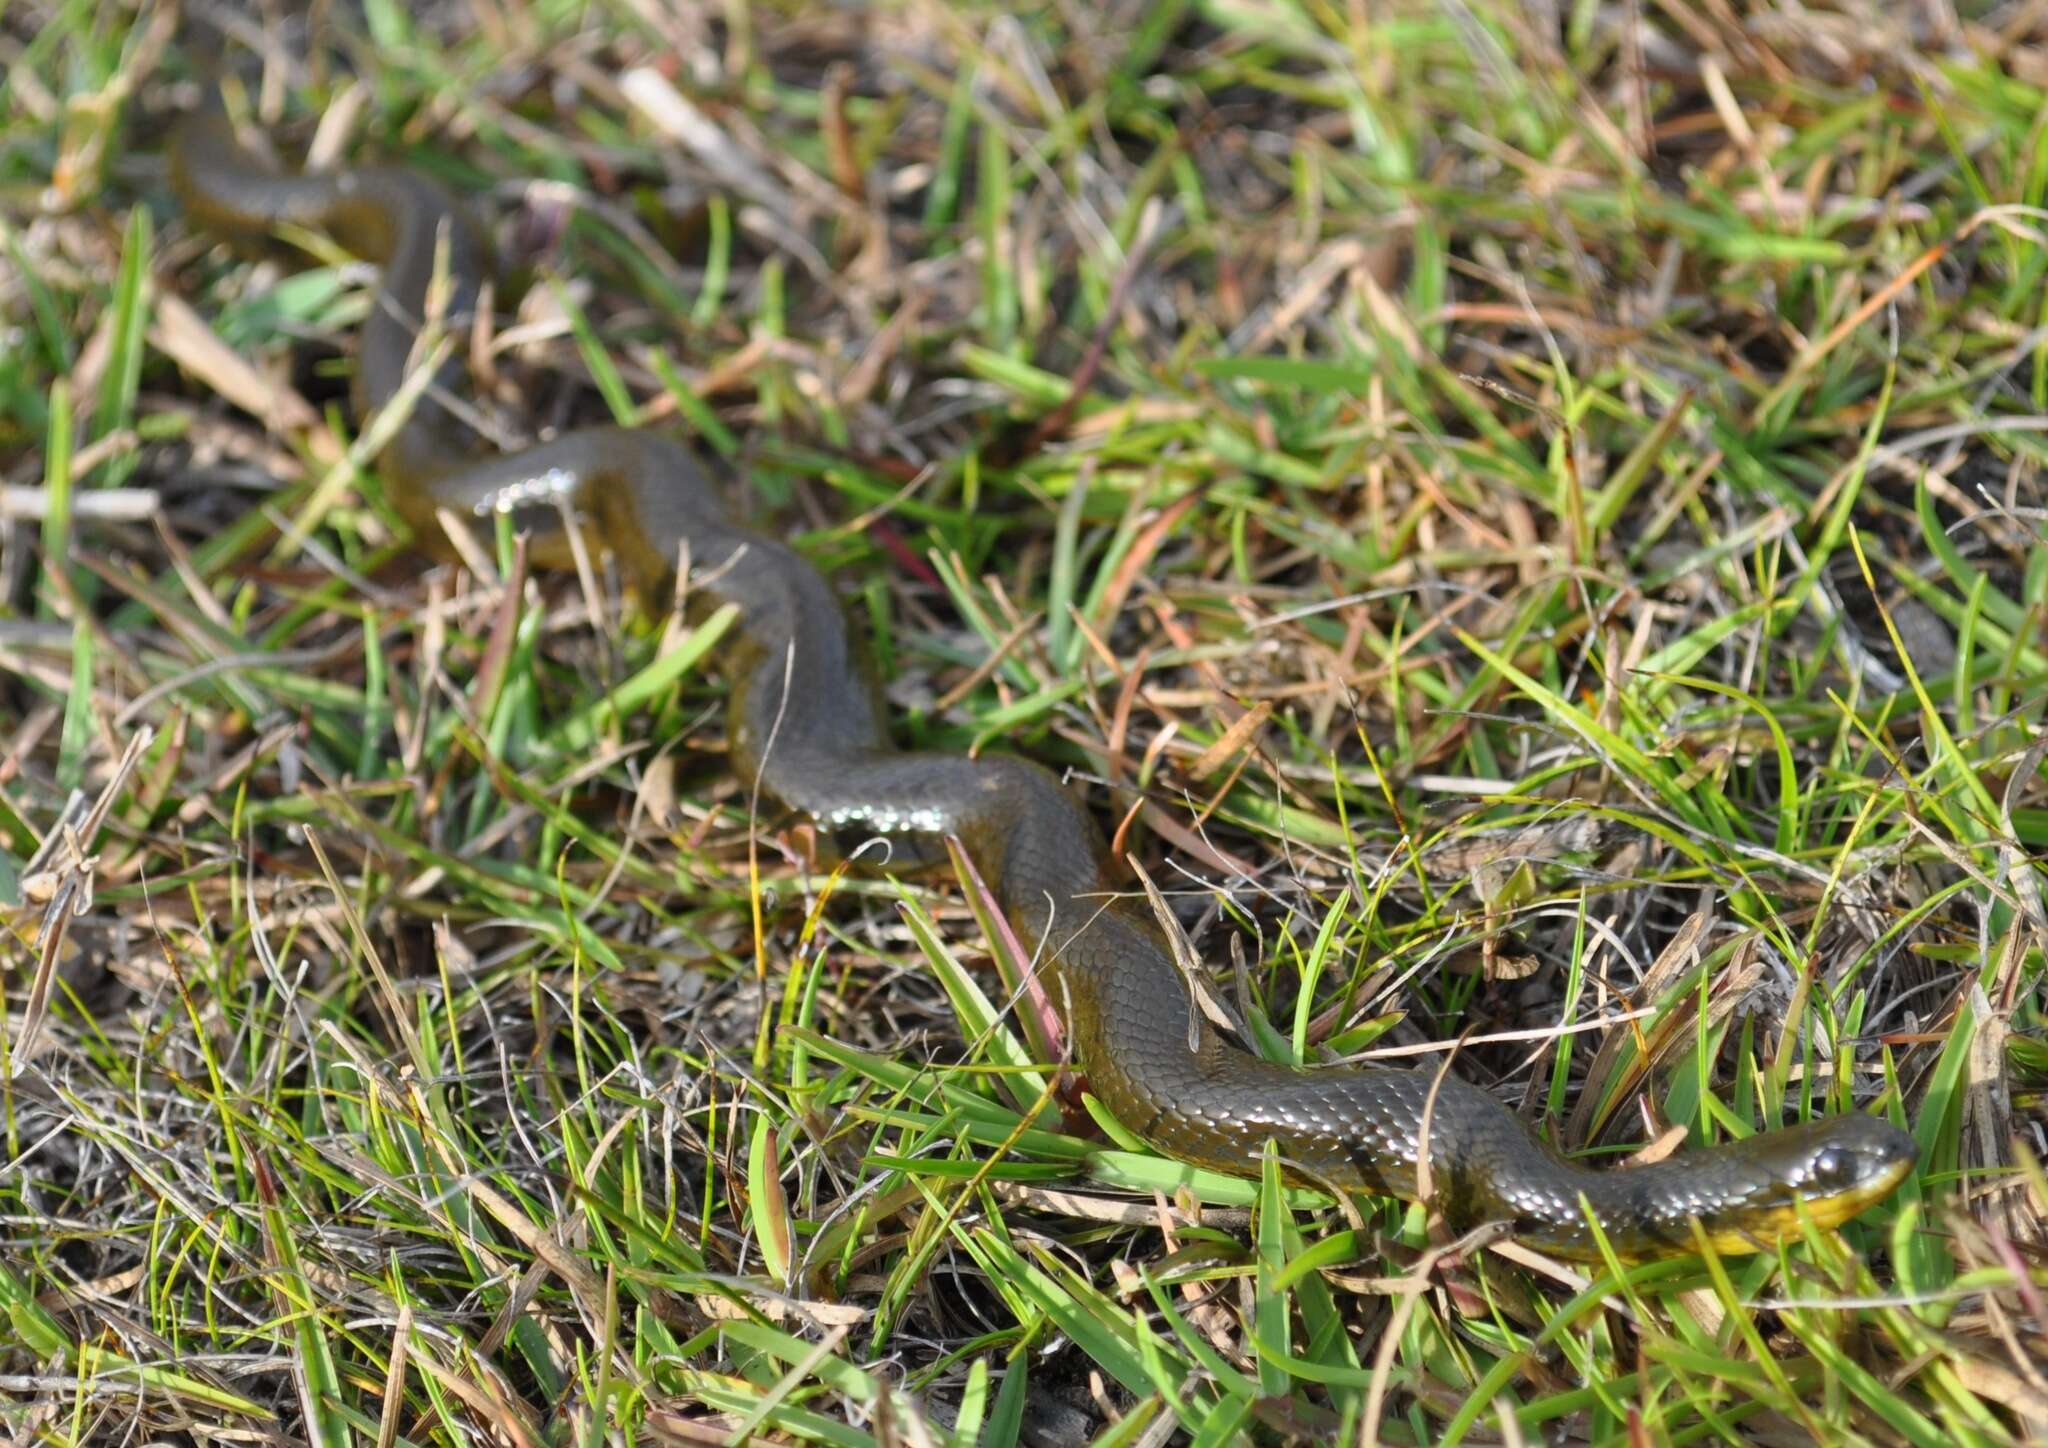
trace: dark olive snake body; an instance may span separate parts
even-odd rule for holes
[[[617,559],[644,599],[663,598],[686,554],[696,589],[739,610],[724,656],[734,766],[741,777],[838,836],[958,837],[1041,968],[1092,1093],[1129,1129],[1175,1157],[1235,1174],[1255,1172],[1267,1141],[1309,1180],[1414,1199],[1423,1111],[1437,1072],[1335,1067],[1304,1071],[1262,1060],[1231,1044],[1199,1013],[1146,903],[1117,892],[1094,820],[1051,772],[1019,758],[895,752],[884,712],[833,589],[789,546],[729,522],[702,467],[682,443],[648,432],[605,427],[572,433],[510,455],[485,455],[441,400],[463,385],[463,368],[446,362],[376,462],[388,496],[427,549],[448,553],[437,509],[484,519],[509,511],[532,532],[534,561],[556,567],[570,560],[561,504]],[[1693,1218],[1722,1251],[1750,1251],[1798,1231],[1796,1204],[1827,1228],[1888,1195],[1914,1163],[1913,1138],[1884,1121],[1858,1113],[1756,1135],[1634,1169],[1590,1171],[1561,1161],[1485,1090],[1446,1074],[1428,1123],[1434,1201],[1453,1230],[1504,1220],[1526,1244],[1571,1258],[1597,1255],[1584,1210],[1589,1206],[1621,1257],[1653,1257],[1691,1248]],[[448,279],[441,310],[458,330],[475,307],[488,262],[483,236],[462,206],[434,181],[396,167],[289,176],[266,167],[238,145],[221,115],[188,120],[170,142],[172,186],[189,216],[216,234],[249,241],[288,225],[327,231],[384,272],[359,348],[356,401],[366,411],[389,404],[405,381],[438,265]]]

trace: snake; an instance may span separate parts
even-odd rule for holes
[[[1830,1230],[1890,1195],[1915,1166],[1915,1137],[1883,1117],[1855,1111],[1729,1138],[1645,1164],[1593,1167],[1566,1158],[1488,1090],[1444,1070],[1341,1062],[1300,1068],[1239,1046],[1199,1008],[1189,976],[1150,904],[1120,880],[1089,807],[1059,774],[1017,754],[896,750],[867,647],[825,576],[786,542],[734,522],[707,470],[684,442],[655,430],[602,425],[567,432],[517,451],[493,451],[464,419],[465,342],[491,266],[486,234],[459,195],[418,168],[378,164],[306,171],[277,166],[244,146],[219,105],[179,120],[166,147],[171,193],[202,232],[246,250],[303,232],[324,234],[379,270],[352,373],[353,403],[362,415],[409,407],[374,461],[387,500],[427,555],[456,558],[443,518],[494,528],[501,513],[528,533],[529,559],[539,567],[570,567],[580,546],[606,548],[642,603],[672,594],[686,559],[692,599],[734,610],[713,662],[725,685],[729,764],[739,779],[834,839],[877,837],[942,858],[950,837],[982,876],[1066,1023],[1066,1047],[1089,1092],[1129,1132],[1173,1159],[1238,1176],[1257,1176],[1269,1144],[1289,1179],[1355,1194],[1423,1201],[1453,1234],[1504,1224],[1524,1246],[1568,1260],[1669,1258],[1708,1245],[1731,1255],[1771,1249],[1811,1228]]]

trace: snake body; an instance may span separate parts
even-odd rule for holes
[[[647,431],[595,427],[502,456],[482,452],[446,404],[465,384],[460,362],[445,360],[377,461],[387,495],[427,549],[449,555],[438,510],[483,520],[508,511],[531,532],[534,561],[557,567],[571,558],[565,516],[614,555],[643,600],[664,597],[686,555],[696,591],[739,611],[719,666],[728,683],[732,763],[741,778],[837,835],[884,835],[928,851],[950,834],[974,860],[1065,1012],[1072,1050],[1092,1092],[1128,1129],[1176,1158],[1236,1174],[1254,1173],[1267,1141],[1300,1177],[1345,1188],[1415,1199],[1426,1109],[1431,1200],[1453,1231],[1504,1220],[1526,1244],[1571,1258],[1596,1256],[1588,1209],[1621,1257],[1643,1258],[1691,1249],[1694,1220],[1720,1251],[1753,1251],[1797,1231],[1800,1214],[1829,1228],[1889,1194],[1914,1164],[1913,1138],[1888,1122],[1857,1113],[1754,1135],[1630,1170],[1588,1170],[1560,1159],[1487,1091],[1435,1070],[1296,1068],[1263,1060],[1230,1043],[1200,1012],[1148,907],[1117,892],[1094,819],[1052,772],[1021,758],[893,751],[882,704],[835,593],[817,571],[787,545],[731,522],[699,462],[682,443]],[[355,369],[357,405],[367,410],[389,405],[405,384],[430,302],[459,340],[489,265],[484,236],[458,198],[420,173],[386,166],[294,175],[268,167],[239,145],[217,112],[182,123],[169,145],[172,188],[188,215],[217,236],[250,242],[289,227],[323,230],[383,270]]]

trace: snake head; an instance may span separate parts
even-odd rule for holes
[[[1876,1117],[1854,1113],[1815,1121],[1726,1144],[1703,1157],[1725,1156],[1734,1177],[1749,1176],[1750,1190],[1731,1193],[1715,1210],[1700,1215],[1718,1250],[1739,1252],[1798,1235],[1801,1213],[1823,1231],[1838,1226],[1890,1195],[1911,1171],[1917,1158],[1917,1144],[1909,1133]]]
[[[1911,1170],[1917,1158],[1917,1144],[1910,1134],[1876,1117],[1853,1113],[1782,1133],[1775,1154],[1777,1171],[1789,1195],[1805,1200],[1810,1214],[1824,1226],[1833,1226],[1889,1195]]]
[[[1803,1221],[1829,1231],[1889,1196],[1912,1170],[1918,1151],[1913,1136],[1881,1119],[1850,1113],[1727,1141],[1640,1167],[1591,1171],[1563,1166],[1553,1179],[1541,1168],[1520,1162],[1513,1171],[1536,1184],[1494,1214],[1516,1221],[1518,1233],[1531,1245],[1569,1257],[1590,1258],[1597,1254],[1580,1204],[1582,1195],[1620,1257],[1637,1260],[1693,1250],[1696,1227],[1719,1254],[1748,1254],[1800,1236]]]

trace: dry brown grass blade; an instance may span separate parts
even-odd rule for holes
[[[71,922],[91,910],[100,857],[93,849],[116,801],[125,793],[130,778],[155,735],[146,726],[132,733],[99,793],[90,803],[76,796],[56,827],[46,834],[37,853],[26,864],[20,881],[24,902],[42,907],[33,938],[37,966],[30,980],[18,1025],[5,1047],[13,1076],[40,1053],[39,1039]]]
[[[1655,1043],[1645,1037],[1640,1026],[1631,1023],[1628,1031],[1609,1034],[1588,1068],[1585,1087],[1567,1121],[1563,1140],[1574,1145],[1589,1142],[1602,1130],[1609,1115],[1650,1068],[1656,1052]],[[1633,992],[1636,998],[1648,1004],[1660,1000],[1683,974],[1696,967],[1700,958],[1700,946],[1713,922],[1713,911],[1703,908],[1694,912],[1664,947]],[[1740,991],[1750,973],[1737,967],[1730,972],[1736,978],[1729,989]],[[1663,1022],[1657,1039],[1672,1040],[1673,1026]],[[1673,1015],[1683,1017],[1687,1012],[1683,1006],[1674,1009]]]

